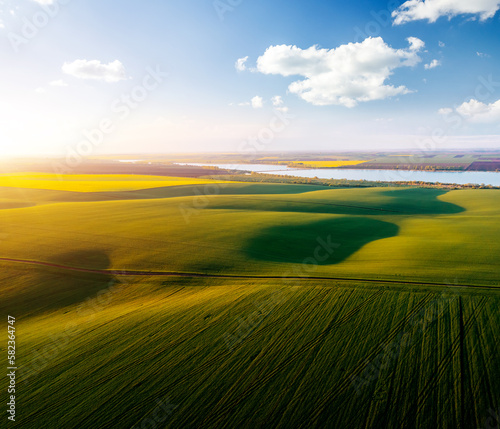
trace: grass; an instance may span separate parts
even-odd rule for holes
[[[498,353],[498,295],[489,293],[466,293],[460,300],[441,295],[441,291],[372,288],[363,284],[349,285],[309,281],[293,288],[278,281],[242,281],[126,279],[121,278],[119,290],[99,304],[60,302],[61,308],[18,319],[20,361],[19,399],[24,408],[17,424],[21,427],[129,427],[137,425],[155,409],[157,399],[166,398],[176,407],[163,427],[257,427],[265,422],[271,427],[460,427],[477,427],[497,399],[499,390]],[[41,272],[38,280],[50,288],[57,273]],[[15,268],[4,266],[3,275],[21,275]],[[468,330],[462,339],[459,322],[461,313]],[[458,353],[463,348],[467,364],[461,365]],[[88,280],[84,276],[77,280],[82,287]],[[97,293],[92,289],[89,298],[96,300]],[[462,416],[462,403],[468,411]]]
[[[320,242],[327,243],[326,237],[332,237],[331,249],[325,249],[319,252],[320,258],[314,262],[320,265],[328,265],[337,264],[348,258],[369,243],[398,235],[398,228],[395,224],[366,217],[348,216],[296,225],[293,229],[293,236],[290,232],[290,225],[273,226],[263,230],[246,244],[249,259],[256,258],[264,260],[299,264],[312,257]],[[327,257],[329,250],[333,251],[332,255]],[[265,254],[262,249],[266,249]]]
[[[321,276],[369,278],[432,282],[459,277],[463,283],[496,285],[498,280],[496,254],[500,253],[500,227],[497,221],[500,209],[497,190],[464,190],[447,192],[442,190],[393,188],[315,190],[304,193],[306,186],[254,184],[248,185],[228,184],[211,190],[215,195],[205,195],[205,187],[169,187],[161,189],[127,192],[117,192],[101,195],[64,193],[49,194],[40,190],[40,200],[30,194],[31,207],[0,210],[0,234],[6,234],[0,256],[56,262],[75,251],[106,253],[113,269],[159,270],[187,272],[270,275],[296,268],[293,264],[309,256],[309,248],[314,250],[317,236],[326,239],[330,234],[333,241],[341,244],[336,255],[315,268],[315,274]],[[288,260],[277,261],[277,256],[267,257],[269,240],[293,241],[295,231],[303,231],[307,240],[292,246],[301,252],[290,255]],[[372,232],[355,244],[355,236],[350,236],[334,225],[341,225],[345,218],[353,225],[375,225]],[[74,257],[74,265],[92,268],[92,262]],[[393,231],[377,233],[378,226],[390,226]],[[11,201],[15,201],[16,193],[11,191]],[[331,229],[316,226],[332,224]],[[191,196],[180,196],[184,192]]]
[[[499,330],[498,255],[500,251],[500,191],[392,188],[328,189],[307,185],[203,183],[126,190],[112,189],[99,193],[94,190],[123,181],[95,179],[95,187],[90,192],[0,187],[0,257],[32,260],[103,270],[100,275],[0,261],[0,310],[17,318],[18,394],[19,413],[16,428],[89,428],[140,427],[163,399],[175,407],[159,427],[345,427],[472,428],[484,425],[489,411],[500,407]],[[261,278],[239,279],[126,276],[110,269],[220,274],[251,275]],[[321,242],[335,243],[331,251],[311,263]],[[314,280],[309,277],[354,278],[358,281]],[[362,279],[392,281],[401,283],[371,283]],[[466,284],[486,286],[482,288],[458,287]],[[279,278],[286,274],[303,280]],[[442,288],[424,283],[442,283]]]

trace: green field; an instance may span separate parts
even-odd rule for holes
[[[115,182],[133,182],[133,187],[109,187],[98,177],[88,193],[85,189],[0,187],[0,250],[2,314],[16,317],[19,416],[13,428],[114,428],[147,427],[161,408],[163,416],[155,427],[190,428],[242,427],[423,428],[479,428],[500,405],[499,326],[500,191],[399,188],[330,189],[309,185],[197,182],[150,186],[151,177],[128,177]],[[6,392],[6,378],[2,379],[1,391]],[[6,355],[6,341],[0,347]]]

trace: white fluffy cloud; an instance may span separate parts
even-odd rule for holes
[[[56,80],[49,83],[50,86],[63,87],[67,87],[68,85],[67,83],[62,80]]]
[[[456,108],[456,112],[471,122],[478,123],[489,123],[500,122],[500,100],[489,104],[486,104],[475,99],[472,99],[467,102],[465,102]],[[452,113],[454,109],[448,108],[442,108],[437,112],[443,115],[447,115]]]
[[[493,17],[498,9],[500,9],[500,0],[408,0],[392,13],[395,25],[403,24],[411,21],[422,20],[427,20],[430,22],[434,22],[439,18],[443,16],[451,17],[463,14],[479,15],[480,20],[485,20]]]
[[[277,96],[272,97],[271,101],[272,101],[273,106],[278,107],[283,105],[283,100],[281,96],[277,95]]]
[[[230,106],[236,105],[242,107],[252,106],[255,109],[260,109],[264,107],[265,103],[264,98],[260,96],[256,96],[251,99],[251,102],[229,103]],[[271,97],[270,101],[274,109],[278,111],[284,112],[288,112],[289,109],[284,104],[282,97],[278,95]]]
[[[281,96],[277,95],[273,97],[272,96],[271,101],[275,109],[276,110],[285,113],[289,111],[289,108],[285,106],[284,107],[284,102]]]
[[[263,98],[259,96],[256,96],[251,99],[251,105],[254,109],[261,108],[264,106]]]
[[[244,71],[246,70],[246,66],[245,64],[247,61],[249,57],[247,55],[246,57],[238,59],[235,64],[235,68],[239,71]]]
[[[107,82],[116,82],[127,79],[125,69],[123,65],[120,61],[116,60],[107,64],[104,64],[97,60],[77,60],[71,63],[64,63],[62,69],[64,73],[80,79],[84,79],[101,80]]]
[[[410,45],[409,50],[412,51],[419,51],[425,47],[425,43],[421,40],[415,37],[408,37],[407,40],[408,41]]]
[[[490,104],[486,104],[474,99],[469,100],[471,101],[465,102],[456,109],[458,113],[468,118],[471,122],[488,123],[500,121],[500,100]]]
[[[447,115],[452,113],[453,111],[453,109],[449,108],[442,108],[438,110],[438,113],[441,115]]]
[[[360,102],[382,99],[411,92],[404,86],[396,87],[384,84],[396,68],[415,65],[421,61],[418,53],[426,45],[420,39],[412,37],[408,39],[410,47],[406,49],[394,49],[385,43],[381,37],[365,39],[362,43],[351,43],[332,49],[321,49],[316,46],[304,49],[289,45],[270,46],[257,61],[257,68],[259,72],[266,74],[278,74],[284,76],[290,76],[297,75],[306,78],[291,83],[288,88],[290,92],[296,94],[309,103],[316,105],[343,105],[352,108]]]
[[[438,60],[437,59],[433,59],[429,64],[425,64],[424,67],[426,69],[432,69],[437,67],[441,65],[441,62]]]

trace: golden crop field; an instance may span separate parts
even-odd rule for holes
[[[67,174],[33,173],[15,173],[13,174],[0,174],[0,187],[55,190],[77,192],[102,192],[136,190],[161,187],[215,183],[220,183],[206,179],[175,177],[154,176],[142,175],[107,175],[77,174],[73,175]]]

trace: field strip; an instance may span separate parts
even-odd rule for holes
[[[316,205],[338,207],[350,208],[384,212],[406,214],[410,215],[414,213],[400,211],[373,207],[359,206],[352,205],[331,203],[316,201],[309,201],[287,200],[276,200],[261,198],[253,198],[244,196],[240,196],[237,194],[233,195],[235,200],[244,200],[264,202],[277,202],[298,204],[307,205]],[[258,211],[266,211],[265,209],[261,209]],[[248,208],[243,208],[244,210],[248,210]]]
[[[253,360],[246,370],[240,374],[238,380],[227,390],[223,396],[214,407],[217,411],[217,407],[223,408],[225,403],[226,404],[233,401],[232,397],[244,394],[252,385],[260,383],[258,379],[262,378],[261,374],[255,375],[243,392],[238,394],[237,390],[241,387],[249,377],[248,373],[254,370],[260,359],[271,349],[272,349],[275,355],[279,356],[288,345],[285,341],[276,346],[274,341],[268,345],[266,349],[261,350],[259,356],[261,357]],[[311,308],[308,305],[303,308],[299,315],[293,317],[292,323],[296,320],[300,320],[306,316],[306,312],[310,312]],[[319,303],[315,305],[315,307],[322,304],[326,298],[330,296],[330,293],[327,289],[327,293],[321,295]],[[298,325],[290,336],[292,337],[303,327],[296,323]],[[347,301],[354,292],[354,289],[347,295]],[[286,360],[280,363],[280,365],[287,362]],[[287,316],[288,320],[292,317]],[[212,415],[213,410],[211,412]]]
[[[341,326],[346,323],[365,306],[384,293],[384,290],[378,290],[363,301],[356,307],[351,310],[340,319],[332,320],[326,328],[321,333],[311,340],[306,343],[293,353],[286,359],[280,363],[270,372],[262,377],[253,380],[250,385],[245,388],[239,395],[230,401],[218,403],[205,418],[201,425],[211,426],[220,422],[232,409],[238,405],[253,392],[262,387],[291,364],[296,362],[305,352],[308,352],[324,341],[330,332],[336,328]]]
[[[351,388],[353,384],[353,379],[361,374],[367,366],[371,365],[376,356],[384,352],[386,346],[392,342],[396,338],[398,334],[402,333],[405,325],[408,321],[412,319],[414,315],[421,311],[433,298],[433,294],[429,293],[422,298],[418,303],[414,304],[413,308],[397,323],[393,326],[385,338],[379,344],[372,348],[369,352],[355,367],[351,369],[350,374],[342,380],[325,394],[322,400],[313,410],[310,415],[310,421],[317,423],[327,408],[329,404],[333,403],[337,398]]]
[[[181,272],[151,271],[129,270],[102,270],[81,268],[46,262],[1,257],[0,262],[8,262],[51,267],[66,270],[94,274],[124,276],[169,277],[210,278],[235,279],[268,280],[301,280],[305,281],[310,280],[327,280],[353,282],[361,282],[383,284],[399,284],[431,286],[436,286],[450,288],[471,288],[490,289],[497,290],[498,286],[471,284],[452,285],[446,283],[415,281],[391,280],[387,279],[374,279],[356,278],[334,277],[326,277],[310,276],[306,277],[286,276],[269,276],[226,274],[210,274]]]
[[[427,382],[419,393],[417,397],[409,407],[400,422],[402,427],[407,427],[411,419],[416,419],[423,408],[428,397],[436,388],[443,375],[452,363],[453,356],[458,353],[460,358],[460,351],[463,347],[463,342],[467,334],[472,328],[475,318],[475,314],[481,312],[487,301],[484,297],[473,310],[471,315],[465,324],[459,327],[459,332],[453,341],[449,349],[443,359],[438,365]],[[462,404],[464,398],[463,385],[462,385],[464,374],[462,358],[460,361],[461,370],[460,377],[460,411],[461,421],[463,422],[465,409]],[[464,317],[460,315],[461,303],[460,301],[459,317]]]
[[[172,387],[193,378],[198,375],[202,374],[208,368],[217,364],[220,364],[222,360],[230,355],[231,351],[226,348],[225,349],[203,363],[202,365],[192,369],[188,373],[166,385],[162,389],[158,394],[167,394]],[[138,362],[132,362],[125,367],[115,370],[114,373],[110,373],[105,377],[98,381],[95,385],[100,385],[106,383],[110,377],[114,377],[119,373],[136,366]],[[122,417],[125,414],[133,410],[137,411],[142,409],[149,404],[154,401],[155,397],[148,397],[116,418]],[[296,310],[303,311],[308,309],[311,303],[317,299],[317,294],[314,297],[300,305]],[[105,406],[105,404],[100,404],[73,428],[79,428],[86,419],[90,418],[92,413]],[[185,340],[176,340],[166,346],[171,347],[177,345]],[[286,320],[290,315],[284,315],[275,321],[276,324],[281,320]],[[149,354],[139,362],[141,364],[150,360]],[[269,330],[275,324],[264,326],[261,331]],[[253,333],[246,341],[251,341],[255,340],[255,336]],[[324,298],[329,294],[329,291],[324,291],[321,296]],[[239,344],[234,347],[236,349],[242,346]],[[103,426],[106,428],[112,426]],[[204,330],[208,328],[208,327],[202,329]]]

